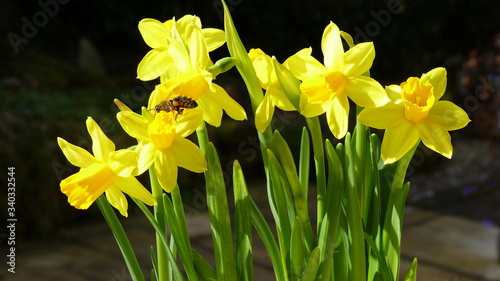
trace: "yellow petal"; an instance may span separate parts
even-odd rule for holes
[[[137,156],[138,154],[137,163],[137,169],[138,170],[134,171],[134,175],[139,175],[145,172],[152,165],[154,160],[155,154],[157,150],[153,143],[151,142],[139,142],[136,148]]]
[[[125,196],[124,195],[117,186],[113,185],[111,185],[106,191],[106,198],[111,205],[118,210],[122,216],[126,217],[128,216],[127,211],[128,207],[128,203]],[[117,177],[117,179],[119,178],[121,177]]]
[[[356,45],[352,48],[347,51],[344,55],[344,64],[342,70],[346,76],[353,77],[360,76],[371,68],[373,61],[375,57],[375,50],[372,42],[364,42]]]
[[[437,124],[430,121],[425,122],[420,122],[416,124],[420,137],[425,145],[432,150],[435,151],[448,158],[452,158],[452,152],[453,150],[451,142],[451,137],[447,130],[443,128]]]
[[[207,50],[210,52],[218,48],[224,44],[225,42],[225,34],[223,30],[212,28],[204,28],[201,30],[207,46]]]
[[[150,206],[155,205],[157,203],[155,199],[149,191],[133,176],[127,177],[118,177],[115,181],[114,186],[118,187],[120,191],[125,193],[132,197],[141,201]]]
[[[438,67],[422,75],[422,76],[420,80],[420,85],[424,85],[426,83],[430,83],[433,87],[434,97],[435,95],[436,100],[439,100],[441,98],[445,91],[447,83],[447,77],[446,79],[447,74],[446,69],[442,67]]]
[[[198,67],[203,69],[207,67],[210,61],[206,44],[204,39],[203,34],[200,28],[193,24],[191,24],[186,27],[186,43],[189,49],[189,55],[192,68]]]
[[[185,109],[183,114],[178,116],[176,125],[175,130],[176,128],[176,134],[182,137],[186,137],[193,133],[199,126],[203,121],[203,111],[199,108],[195,108],[193,109]]]
[[[341,95],[336,97],[330,102],[326,106],[326,112],[327,122],[330,129],[334,136],[338,139],[343,138],[347,132],[348,128],[349,103],[347,96]],[[323,107],[325,108],[325,104]]]
[[[58,137],[57,140],[60,148],[65,156],[72,165],[83,168],[87,168],[89,166],[98,162],[99,161],[86,150],[70,143],[63,139]]]
[[[106,163],[110,152],[115,151],[115,146],[113,142],[106,136],[102,130],[94,120],[89,116],[86,121],[87,128],[92,140],[92,150],[95,157],[100,161]]]
[[[311,56],[312,48],[306,48],[301,50],[287,59],[283,64],[287,68],[292,72],[292,74],[300,80],[305,80],[311,77],[317,76],[327,71],[326,67],[321,64],[318,60]]]
[[[179,73],[184,73],[189,72],[194,70],[193,66],[191,62],[189,54],[189,50],[185,42],[179,41],[175,39],[168,38],[169,43],[168,52],[169,55],[172,60],[172,62],[176,67]]]
[[[152,48],[158,48],[167,45],[166,36],[170,35],[170,30],[158,20],[149,18],[147,18],[140,21],[138,27],[141,34],[146,44]]]
[[[427,118],[433,122],[438,124],[442,127],[448,131],[460,129],[466,126],[470,121],[470,120],[467,114],[463,109],[449,101],[437,101],[431,109]]]
[[[199,106],[203,111],[203,120],[204,120],[209,124],[213,126],[218,127],[220,126],[223,113],[223,111],[220,105],[215,102],[205,95],[206,96],[202,96],[199,100],[197,100]]]
[[[121,111],[117,113],[117,119],[122,127],[128,135],[139,140],[146,141],[150,141],[148,130],[149,121],[143,116],[131,111]]]
[[[419,138],[418,132],[413,123],[406,121],[400,123],[399,125],[386,130],[383,139],[381,149],[381,154],[382,158],[386,164],[394,163],[406,154],[417,142]]]
[[[382,86],[375,80],[369,77],[363,76],[359,76],[350,78],[345,89],[346,94],[357,104],[362,107],[374,107],[381,106],[389,102],[390,100]]]
[[[203,153],[197,145],[196,145],[188,139],[177,137],[174,142],[173,147],[171,151],[177,165],[178,166],[197,173],[201,173],[207,169],[207,164]]]
[[[344,51],[339,28],[332,21],[325,29],[323,34],[321,46],[324,57],[324,66],[328,69],[339,69],[343,62],[343,57]]]
[[[390,85],[385,88],[385,92],[386,91],[388,97],[394,102],[402,102],[402,95],[403,91],[400,85]]]
[[[322,104],[315,103],[317,104],[313,104],[309,103],[308,98],[305,94],[301,94],[300,99],[300,114],[306,117],[314,117],[323,114],[325,111],[321,105]]]
[[[200,28],[202,27],[201,20],[198,16],[188,14],[181,17],[176,23],[180,33],[185,33],[185,27],[191,24],[193,24]]]
[[[232,119],[240,121],[247,118],[245,111],[241,105],[236,102],[233,98],[231,98],[225,90],[217,84],[213,84],[215,92],[207,91],[205,96],[210,99],[217,104],[221,106],[224,110]]]
[[[149,81],[157,78],[166,71],[172,65],[172,60],[169,55],[167,48],[163,47],[164,48],[159,48],[150,50],[141,61],[138,66],[137,71],[137,78],[143,81]]]
[[[249,57],[251,58],[253,66],[258,77],[262,88],[267,88],[270,82],[271,74],[273,71],[273,65],[269,56],[259,49],[251,49],[249,53]]]
[[[108,164],[115,174],[122,177],[126,177],[131,175],[137,165],[137,153],[134,151],[126,149],[119,149],[121,150],[111,152],[108,159]]]
[[[62,193],[66,194],[68,197],[68,202],[77,209],[87,209],[115,180],[116,176],[107,164],[94,164],[86,168],[82,169],[77,173],[72,175],[61,181],[60,185]]]
[[[272,119],[272,117],[274,113],[274,105],[269,95],[266,93],[261,104],[257,107],[255,117],[255,123],[256,129],[260,132],[264,132],[265,130],[269,125]]]
[[[175,159],[170,151],[157,151],[155,154],[155,161],[154,159],[155,167],[155,171],[159,182],[163,189],[167,192],[171,192],[176,185],[178,169],[176,164]]]
[[[363,125],[378,129],[388,129],[396,126],[405,121],[405,117],[404,106],[401,104],[389,103],[381,107],[369,108],[363,109],[358,116],[358,119]]]

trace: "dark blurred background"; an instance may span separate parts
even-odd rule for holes
[[[72,143],[88,148],[90,141],[85,125],[86,116],[92,116],[120,149],[134,144],[134,140],[127,136],[115,120],[116,109],[112,101],[118,97],[136,111],[143,105],[156,82],[143,82],[136,79],[136,66],[150,49],[143,41],[137,28],[138,21],[148,17],[163,21],[188,14],[200,15],[204,27],[223,28],[222,7],[217,1],[114,1],[43,0],[39,1],[4,1],[0,3],[0,30],[3,37],[0,43],[0,129],[1,135],[0,162],[2,183],[6,183],[7,167],[16,167],[16,209],[18,220],[17,237],[36,239],[63,233],[77,224],[101,217],[96,205],[84,212],[72,208],[59,190],[59,181],[78,170],[67,162],[57,146],[56,138],[60,136]],[[447,67],[448,73],[448,86],[445,98],[454,101],[469,113],[473,122],[459,134],[454,134],[455,160],[447,160],[422,148],[410,174],[415,179],[408,203],[448,212],[463,213],[465,202],[480,202],[485,198],[496,198],[500,171],[498,166],[500,64],[500,2],[487,0],[475,1],[461,0],[453,1],[407,0],[365,1],[355,0],[323,1],[300,1],[228,0],[237,29],[247,49],[258,47],[282,61],[302,48],[311,46],[315,57],[322,61],[320,42],[324,27],[332,21],[359,41],[374,41],[377,55],[370,74],[384,85],[398,84],[410,76],[419,76],[437,66]],[[235,158],[239,159],[250,181],[263,174],[255,144],[256,136],[246,90],[234,69],[217,79],[237,101],[246,108],[250,121],[241,123],[225,120],[219,131],[209,131],[220,150],[224,171],[230,171],[229,163]],[[293,114],[279,112],[274,124],[277,128],[294,123],[302,124],[299,117]],[[199,175],[183,180],[186,193],[204,190]],[[472,218],[500,223],[500,214],[486,211]],[[282,132],[287,139],[296,138],[301,128],[293,127]],[[210,55],[214,61],[229,54],[224,46]],[[1,216],[6,217],[6,193],[2,192]],[[136,211],[132,205],[130,212]]]

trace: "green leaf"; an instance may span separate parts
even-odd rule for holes
[[[318,246],[321,250],[321,254],[319,272],[318,271],[319,280],[329,280],[330,278],[332,267],[331,265],[336,243],[339,226],[339,219],[342,207],[344,180],[343,169],[340,160],[333,147],[330,141],[326,139],[325,144],[326,152],[328,163],[328,179],[326,193],[325,217],[322,221],[318,241]]]
[[[285,263],[281,257],[279,249],[272,232],[268,225],[266,220],[253,200],[250,198],[251,215],[251,219],[252,223],[260,236],[265,247],[270,257],[273,269],[274,269],[276,278],[277,281],[286,281],[288,280],[286,272]]]
[[[249,92],[252,106],[254,113],[263,99],[263,94],[261,86],[252,63],[235,27],[228,8],[224,0],[222,1],[224,9],[224,21],[226,40],[227,46],[231,56],[241,62],[236,64],[237,68],[245,83]]]
[[[290,249],[291,271],[292,280],[298,280],[302,273],[306,264],[306,253],[307,251],[305,247],[304,242],[302,223],[299,217],[296,217],[293,225],[292,232]]]
[[[293,196],[293,205],[295,208],[295,213],[303,224],[304,236],[309,253],[312,249],[314,238],[309,217],[307,203],[307,194],[304,194],[300,184],[294,160],[288,145],[278,131],[275,131],[273,138],[273,150],[282,168],[288,184],[287,185],[290,189]]]
[[[414,259],[403,280],[404,281],[416,281],[417,277],[417,265],[418,263],[417,258],[414,258]]]
[[[304,126],[302,130],[300,150],[299,169],[299,181],[302,188],[302,192],[307,195],[308,193],[309,180],[310,162],[310,144],[309,135],[307,130]]]
[[[311,281],[315,280],[317,274],[320,261],[320,249],[317,247],[315,247],[309,256],[308,259],[305,269],[301,278],[302,281]]]
[[[192,258],[194,266],[197,272],[203,280],[213,281],[217,281],[217,275],[215,271],[212,267],[199,253],[194,250],[192,250],[191,255],[192,253]]]
[[[226,280],[230,281],[237,280],[235,259],[231,229],[230,219],[226,194],[225,184],[219,159],[215,148],[211,142],[206,147],[207,170],[205,171],[206,191],[207,202],[211,227],[215,258],[217,273],[217,280],[221,281]]]
[[[152,263],[153,268],[152,269],[150,278],[152,279],[150,280],[158,280],[158,264],[156,256],[156,254],[153,247],[151,245],[150,251],[150,255]]]
[[[409,181],[400,188],[391,190],[388,202],[386,208],[385,217],[383,225],[383,246],[389,268],[391,269],[393,276],[398,276],[399,270],[401,243],[402,222],[406,198],[409,190],[410,185]]]
[[[171,201],[167,194],[163,194],[163,200],[164,212],[169,226],[176,246],[187,274],[189,280],[196,280],[197,274],[194,268],[193,262],[191,258],[191,247],[189,241],[189,237],[187,236],[187,232],[182,229],[183,224],[178,221],[174,208]],[[178,187],[175,188],[178,189]]]
[[[235,233],[236,255],[236,264],[238,275],[240,281],[249,281],[254,280],[253,272],[252,249],[252,231],[250,199],[242,169],[238,161],[234,161],[233,166],[233,185],[235,201]]]
[[[279,163],[272,151],[268,150],[267,149],[270,178],[270,183],[268,191],[271,200],[270,204],[274,205],[273,215],[276,222],[278,239],[280,247],[282,259],[288,263],[290,242],[292,225],[295,217],[295,211],[293,197],[288,186],[287,185],[285,173]]]
[[[132,247],[124,230],[120,222],[110,204],[104,195],[100,195],[96,200],[99,208],[110,228],[121,251],[126,264],[128,269],[131,276],[134,281],[141,281],[145,280],[143,274],[136,257]]]

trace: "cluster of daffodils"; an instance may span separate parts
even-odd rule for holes
[[[140,62],[137,71],[137,77],[142,80],[159,79],[159,83],[151,94],[147,105],[139,115],[120,103],[117,118],[126,133],[137,140],[137,145],[132,148],[117,150],[92,118],[88,118],[87,127],[93,142],[92,149],[94,155],[59,138],[58,143],[64,154],[71,163],[81,168],[79,172],[61,181],[61,191],[68,196],[69,203],[79,209],[86,209],[104,192],[109,202],[126,217],[128,204],[123,192],[150,205],[157,203],[151,193],[134,178],[148,170],[155,172],[163,191],[170,192],[176,186],[178,166],[199,174],[207,169],[207,164],[202,150],[194,143],[186,138],[205,122],[216,127],[220,126],[223,112],[235,120],[243,120],[247,118],[245,111],[223,88],[213,82],[215,77],[239,62],[232,59],[224,59],[214,64],[208,54],[225,43],[224,31],[212,28],[202,28],[199,17],[188,15],[181,18],[162,22],[152,19],[144,19],[139,24],[139,30],[147,45],[152,48]],[[287,111],[297,111],[307,118],[325,114],[330,131],[339,140],[348,132],[349,99],[363,109],[358,116],[358,121],[367,126],[385,130],[381,152],[384,163],[394,163],[404,156],[420,139],[427,147],[449,158],[453,155],[449,131],[463,128],[470,120],[462,109],[448,101],[439,101],[446,89],[446,69],[436,68],[418,78],[411,77],[399,85],[382,86],[368,74],[376,54],[373,43],[360,43],[355,45],[348,34],[340,30],[333,22],[324,29],[321,45],[323,56],[323,64],[311,55],[311,48],[304,49],[291,56],[282,64],[259,49],[251,49],[248,54],[265,94],[260,104],[255,110],[255,127],[260,132],[268,130],[275,108]],[[195,101],[198,106],[182,110],[154,110],[158,105],[176,97],[184,97]],[[350,48],[344,51],[344,40]]]

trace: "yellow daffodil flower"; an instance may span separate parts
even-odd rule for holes
[[[136,173],[140,174],[147,170],[154,162],[154,168],[160,184],[166,192],[171,192],[176,185],[178,166],[194,172],[200,173],[206,170],[207,164],[203,152],[192,142],[184,137],[191,134],[198,126],[202,121],[202,112],[198,109],[193,109],[187,110],[176,118],[176,113],[161,111],[157,113],[145,112],[146,117],[128,110],[117,113],[117,119],[127,133],[131,136],[139,140],[136,150],[138,157],[138,168]]]
[[[307,103],[321,105],[321,110],[315,109],[301,110],[302,114],[309,118],[326,112],[328,125],[336,139],[344,137],[348,129],[348,122],[349,106],[348,97],[361,107],[371,107],[380,106],[390,101],[382,87],[376,80],[362,75],[371,68],[375,55],[374,45],[370,42],[357,44],[344,53],[343,47],[339,29],[334,23],[330,23],[324,30],[322,41],[322,50],[324,57],[324,65],[308,54],[311,50],[306,49],[300,54],[302,59],[289,62],[288,66],[294,75],[302,81],[300,88],[307,98]],[[301,101],[303,107],[306,101]]]
[[[452,157],[452,146],[449,131],[460,129],[466,126],[470,121],[465,111],[451,102],[439,100],[445,92],[446,84],[446,70],[440,67],[423,74],[421,78],[411,77],[399,85],[387,86],[386,91],[392,101],[381,107],[363,109],[357,119],[364,125],[379,129],[386,129],[381,148],[381,156],[385,163],[394,163],[406,154],[420,139],[429,148],[448,158]]]
[[[189,97],[197,102],[198,106],[203,112],[203,120],[216,127],[220,126],[223,112],[223,110],[232,118],[236,120],[241,120],[246,119],[246,115],[244,109],[235,101],[231,98],[223,88],[215,84],[212,84],[212,90],[204,77],[198,72],[188,72],[166,81],[156,86],[149,99],[148,108],[152,109],[161,102],[165,100],[171,99],[176,96],[185,96]]]
[[[123,216],[127,216],[128,203],[123,193],[125,193],[144,202],[145,204],[152,205],[157,204],[154,198],[131,173],[137,165],[137,157],[135,151],[123,149],[116,151],[114,143],[105,135],[101,129],[93,119],[89,117],[86,122],[87,128],[92,140],[92,148],[94,155],[83,149],[68,142],[62,138],[58,138],[58,144],[64,154],[70,163],[81,168],[80,171],[72,175],[61,181],[60,186],[62,192],[68,196],[69,203],[76,208],[81,209],[87,209],[101,194],[106,193],[106,197],[112,206],[118,209]]]
[[[273,116],[275,106],[286,111],[292,111],[297,110],[290,101],[281,86],[276,74],[276,70],[272,58],[264,53],[261,49],[251,49],[249,55],[258,77],[262,88],[266,90],[264,98],[261,104],[256,108],[255,124],[258,131],[263,132],[269,125]]]
[[[162,23],[157,20],[148,18],[144,19],[139,22],[139,30],[146,44],[152,48],[140,62],[137,70],[138,78],[144,81],[152,80],[167,72],[175,72],[177,67],[173,64],[172,55],[176,51],[170,49],[171,44],[178,44],[181,42],[189,42],[193,40],[191,32],[195,26],[201,32],[202,37],[196,39],[203,41],[203,45],[206,46],[207,52],[212,51],[223,45],[225,41],[224,31],[212,28],[202,28],[199,17],[190,15],[186,15],[176,21],[175,18]]]
[[[236,120],[246,120],[246,114],[243,108],[233,99],[227,93],[223,88],[212,82],[214,75],[206,69],[214,65],[207,53],[225,43],[223,30],[202,28],[198,17],[185,16],[178,21],[168,21],[162,24],[157,21],[149,19],[141,21],[139,27],[147,44],[154,48],[140,63],[138,69],[138,75],[140,79],[146,80],[160,77],[162,83],[169,85],[186,84],[184,94],[196,100],[203,112],[203,119],[208,123],[216,127],[220,126],[223,109],[232,118]],[[169,91],[161,91],[169,87],[161,86],[154,92],[149,105],[150,109],[164,98],[175,96]],[[189,93],[189,87],[196,87],[197,93]]]

